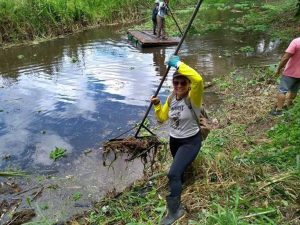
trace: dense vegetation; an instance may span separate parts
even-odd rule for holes
[[[295,15],[296,17],[300,16],[300,0],[298,0],[298,5],[297,3],[298,8],[296,14]]]
[[[143,1],[133,0],[16,0],[12,1],[0,0],[0,43],[16,43],[28,40],[36,40],[42,38],[49,38],[67,34],[93,26],[101,26],[111,24],[125,23],[142,20],[149,22],[142,26],[151,27],[150,13],[154,0],[147,0]],[[202,7],[210,10],[204,10],[195,22],[191,32],[197,33],[201,33],[221,28],[230,29],[236,32],[241,32],[250,31],[268,33],[277,38],[287,38],[293,33],[294,15],[299,14],[300,6],[299,4],[297,13],[297,0],[291,0],[265,1],[237,0],[233,1],[223,0],[205,0]],[[181,27],[185,26],[197,0],[170,0],[169,4]],[[227,21],[219,17],[219,21],[211,20],[218,12],[216,11],[241,11],[244,15],[238,20],[233,19]],[[172,20],[170,19],[167,26],[171,34],[178,35],[178,31]],[[282,26],[287,23],[291,24],[288,26]]]
[[[275,39],[280,39],[287,42],[290,41],[291,36],[297,35],[297,32],[295,28],[299,23],[299,18],[294,16],[297,11],[297,1],[293,0],[262,1],[244,0],[239,1],[217,0],[206,0],[194,22],[191,31],[189,32],[197,35],[222,29],[238,33],[253,32],[258,34],[262,34],[273,37]],[[175,4],[171,7],[175,9],[173,14],[175,19],[181,28],[184,28],[189,20],[194,5],[188,4],[184,7],[179,7]],[[172,36],[176,36],[181,35],[171,16],[167,21],[167,31]],[[141,25],[139,28],[146,28],[150,29],[152,25],[150,20],[146,23]]]
[[[146,9],[150,9],[152,7],[154,0],[147,0],[143,1],[135,0],[16,0],[10,1],[4,0],[0,0],[0,43],[17,42],[24,40],[33,40],[37,38],[55,37],[56,36],[74,32],[89,26],[104,25],[115,23],[122,23],[131,22],[141,18]],[[175,0],[170,4],[176,4],[181,1]],[[185,1],[185,5],[193,1]]]
[[[138,17],[138,13],[137,0],[116,0],[112,1],[108,0],[13,0],[15,1],[0,0],[0,34],[1,32],[0,42],[15,42],[21,40],[32,40],[38,37],[46,37],[69,33],[82,28],[85,26],[101,23],[101,24],[113,22],[113,16],[119,20],[127,19],[132,20]],[[119,10],[121,7],[122,11]]]

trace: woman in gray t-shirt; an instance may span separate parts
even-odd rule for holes
[[[181,205],[181,196],[184,170],[193,162],[200,150],[202,139],[200,133],[200,129],[195,117],[195,116],[199,117],[204,87],[201,75],[184,63],[180,61],[179,57],[174,55],[168,60],[168,65],[176,68],[177,70],[173,75],[173,94],[169,96],[166,102],[162,105],[158,97],[152,97],[151,102],[153,103],[156,117],[160,122],[169,121],[170,131],[169,130],[170,139],[169,143],[170,149],[173,159],[173,161],[168,174],[170,194],[166,197],[168,213],[161,222],[161,224],[171,224],[184,215],[185,211]]]

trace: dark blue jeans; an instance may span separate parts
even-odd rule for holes
[[[191,137],[180,139],[170,137],[170,147],[171,153],[173,157],[173,161],[168,174],[169,182],[170,196],[174,197],[176,196],[180,196],[182,191],[182,177],[185,170],[193,161],[197,156],[200,150],[201,146],[201,137],[199,133]]]

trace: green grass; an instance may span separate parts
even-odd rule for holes
[[[154,224],[150,221],[159,221],[164,211],[164,201],[159,198],[159,194],[154,186],[147,184],[142,189],[138,188],[134,188],[119,197],[112,199],[108,199],[101,202],[98,206],[97,212],[93,212],[90,214],[89,221],[92,224],[116,224],[121,221],[124,224],[134,224],[136,225],[141,224],[150,225]]]
[[[273,141],[271,143],[264,146],[261,146],[251,153],[254,154],[261,153],[259,158],[255,157],[257,156],[252,155],[253,160],[257,163],[273,166],[281,170],[286,171],[296,171],[300,169],[299,160],[297,160],[300,156],[300,128],[299,130],[300,122],[300,102],[298,97],[298,101],[295,106],[285,113],[280,123],[273,127],[268,133],[269,138]]]

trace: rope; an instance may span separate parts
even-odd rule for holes
[[[169,6],[167,4],[167,7],[171,15],[171,16],[173,19],[182,37],[183,33],[175,18]]]

